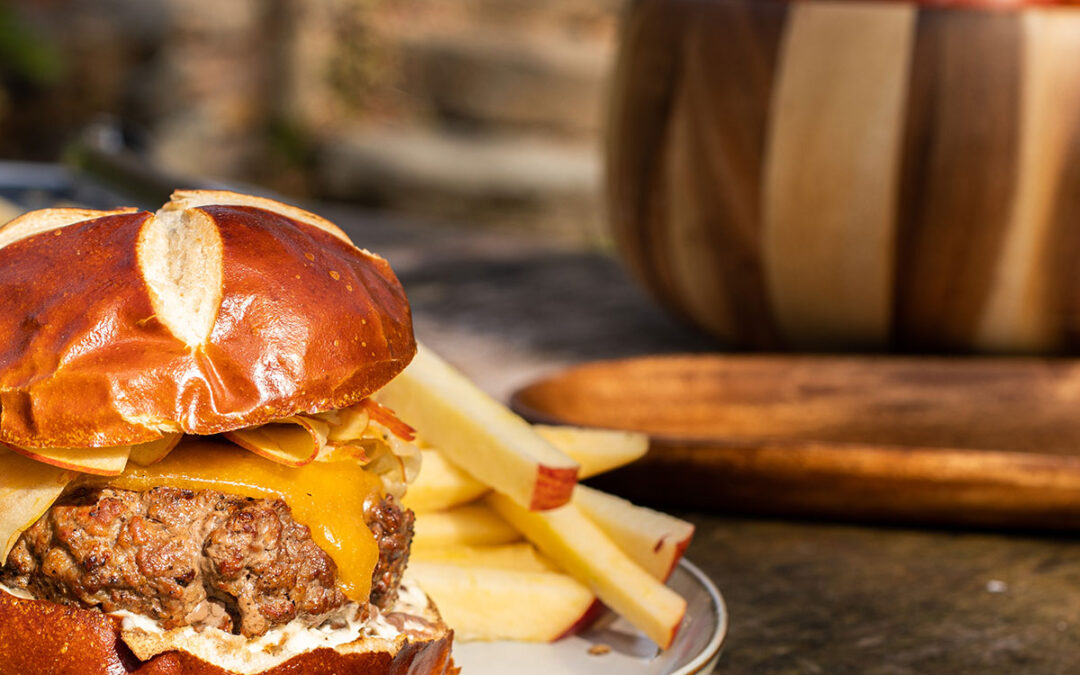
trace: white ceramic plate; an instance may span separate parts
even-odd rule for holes
[[[462,670],[462,675],[550,675],[707,675],[715,668],[727,630],[727,610],[717,587],[695,566],[683,559],[667,583],[687,600],[687,612],[671,649],[659,653],[654,643],[635,630],[624,620],[608,612],[597,620],[590,629],[578,635],[550,644],[535,644],[508,642],[478,643],[460,643],[454,645],[454,661]],[[606,645],[612,649],[604,655],[591,655],[588,650],[598,644]]]

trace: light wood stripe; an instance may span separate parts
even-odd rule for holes
[[[670,264],[669,276],[688,313],[699,318],[713,333],[733,336],[738,342],[763,347],[778,346],[779,340],[767,298],[761,259],[761,181],[768,111],[787,3],[748,4],[704,2],[696,4],[694,20],[688,22],[682,46],[681,85],[675,100],[665,159],[667,210],[658,238],[664,238]]]
[[[915,23],[915,8],[906,4],[818,2],[794,4],[784,43],[772,113],[764,192],[764,253],[767,282],[782,330],[807,347],[840,342],[850,345],[875,346],[886,344],[890,331],[897,193],[905,100]]]
[[[704,176],[709,174],[708,158],[697,146],[701,139],[696,136],[693,94],[687,87],[680,87],[676,95],[664,157],[664,193],[673,197],[665,201],[666,211],[659,220],[656,236],[667,253],[661,257],[654,257],[654,266],[665,268],[681,307],[687,315],[697,317],[715,334],[734,335],[739,325],[734,319],[733,303],[736,299],[725,286],[723,266],[714,259],[713,236],[703,224],[723,214],[707,206],[712,200],[701,191],[708,188]]]
[[[1080,121],[1080,13],[1040,9],[1025,11],[1022,21],[1023,40],[1019,140],[1019,166],[1017,191],[986,312],[982,319],[976,345],[981,349],[995,351],[1023,351],[1058,350],[1062,347],[1061,315],[1053,305],[1051,284],[1065,281],[1069,276],[1050,275],[1048,266],[1051,228],[1055,202],[1059,197],[1063,169]]]
[[[905,347],[919,349],[971,349],[978,331],[1012,211],[1017,177],[1020,100],[1020,11],[982,11],[927,9],[920,11],[908,103],[897,259],[898,274],[895,302],[895,317],[899,341]]]

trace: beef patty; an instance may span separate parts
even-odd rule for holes
[[[0,581],[30,591],[36,598],[107,611],[126,610],[157,619],[165,628],[212,626],[251,637],[263,634],[272,627],[297,619],[316,626],[347,601],[337,584],[337,569],[332,559],[311,540],[309,528],[293,520],[289,507],[280,499],[253,499],[211,491],[196,491],[161,486],[144,492],[109,489],[79,490],[61,500],[19,538],[0,574]],[[371,602],[385,609],[394,602],[411,541],[413,514],[388,498],[368,503],[364,518],[376,536],[381,556],[374,573]]]

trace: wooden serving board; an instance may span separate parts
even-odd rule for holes
[[[706,355],[653,357],[585,364],[516,391],[511,407],[531,421],[638,430],[651,435],[650,453],[641,461],[595,480],[599,485],[633,499],[654,504],[797,516],[967,526],[1080,530],[1080,364],[1079,360]]]

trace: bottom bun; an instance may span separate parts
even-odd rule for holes
[[[25,599],[0,591],[0,675],[81,675],[137,673],[141,675],[252,675],[348,674],[363,675],[452,675],[458,672],[451,660],[452,633],[424,594],[403,586],[403,601],[375,621],[353,629],[361,633],[344,643],[338,631],[325,632],[320,629],[298,629],[269,635],[254,644],[241,637],[208,628],[199,634],[189,628],[164,631],[146,619],[75,608],[41,600]]]

